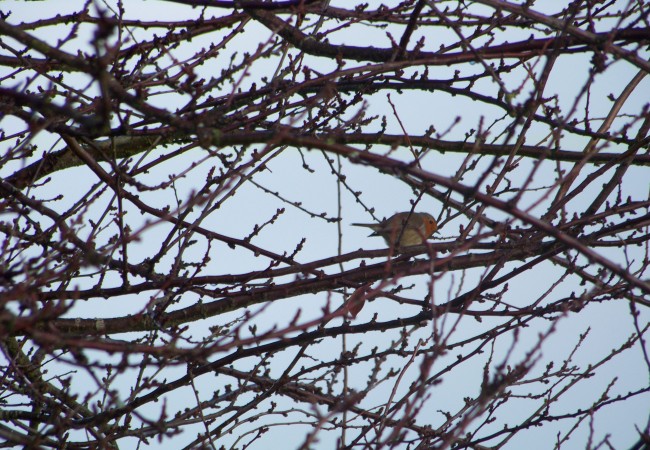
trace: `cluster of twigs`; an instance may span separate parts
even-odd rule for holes
[[[31,448],[140,448],[162,442],[180,448],[519,448],[541,429],[546,447],[611,448],[649,446],[650,362],[647,346],[650,299],[649,96],[649,8],[643,1],[578,1],[563,5],[495,0],[374,2],[173,0],[151,3],[150,8],[180,7],[184,18],[153,18],[127,3],[85,2],[57,15],[38,17],[38,3],[24,19],[19,9],[0,12],[0,247],[0,333],[2,337],[0,435],[7,445]],[[373,241],[346,240],[352,216],[377,220],[398,210],[415,211],[434,208],[441,232],[425,246],[368,250]],[[628,427],[607,423],[623,409]],[[625,375],[611,368],[627,364]],[[598,324],[604,313],[612,325]]]

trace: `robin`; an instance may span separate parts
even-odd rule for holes
[[[397,247],[403,247],[419,245],[423,244],[438,228],[437,222],[429,213],[408,212],[395,213],[392,217],[380,222],[371,224],[355,223],[351,225],[371,228],[374,232],[369,236],[379,236],[383,237],[389,246],[394,247],[396,242],[398,243]]]

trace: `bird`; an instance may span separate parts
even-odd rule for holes
[[[420,245],[424,243],[438,228],[437,222],[430,214],[422,212],[400,212],[378,223],[354,223],[351,225],[369,228],[374,232],[369,236],[381,236],[390,247],[404,247]]]

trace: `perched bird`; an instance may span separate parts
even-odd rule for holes
[[[367,224],[359,223],[354,223],[351,225],[371,228],[374,232],[369,236],[382,236],[390,247],[405,247],[423,244],[438,228],[437,222],[429,213],[407,212],[395,213],[392,217],[378,223]]]

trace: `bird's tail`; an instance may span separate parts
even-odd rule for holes
[[[374,229],[374,228],[376,225],[377,224],[361,223],[352,223],[351,225],[360,227],[364,227]]]

